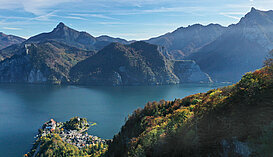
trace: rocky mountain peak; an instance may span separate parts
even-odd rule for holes
[[[182,30],[186,30],[189,31],[190,30],[194,30],[204,28],[208,28],[217,27],[224,28],[224,27],[218,24],[215,24],[211,23],[207,25],[203,25],[198,23],[198,24],[189,25],[186,27],[181,27],[174,31],[175,32]]]
[[[60,22],[57,26],[57,28],[62,28],[66,26],[63,22]]]
[[[53,32],[63,31],[68,30],[73,30],[67,26],[62,22],[61,22],[55,27],[57,28],[54,28]]]
[[[251,9],[251,13],[252,12],[258,11],[256,8],[252,7]]]
[[[248,20],[246,21],[253,20],[260,20],[258,19],[263,17],[263,14],[260,14],[264,11],[261,11],[253,7],[252,7],[250,12],[247,13],[241,20],[241,21],[244,20]]]

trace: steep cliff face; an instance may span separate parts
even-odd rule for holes
[[[43,77],[43,75],[40,71],[40,69],[38,73],[38,70],[33,68],[33,67],[30,60],[31,60],[29,56],[25,55],[22,55],[18,56],[13,56],[12,58],[8,59],[5,60],[0,63],[0,74],[1,72],[0,81],[3,82],[8,82],[10,83],[17,82],[21,83],[26,82],[32,82],[36,81],[37,83],[40,82],[45,82],[47,79]]]
[[[205,75],[196,64],[192,61],[172,61],[166,58],[163,54],[167,52],[155,45],[150,44],[143,42],[136,42],[129,45],[123,45],[118,43],[114,43],[106,47],[100,51],[95,55],[79,63],[71,69],[70,74],[71,79],[73,83],[80,84],[105,85],[146,85],[173,84],[187,82],[210,82],[209,76]]]
[[[195,83],[205,83],[212,82],[212,80],[209,75],[201,71],[200,67],[194,62],[196,61],[190,60],[182,60],[180,61],[175,61],[174,64],[174,72],[179,79],[180,81],[180,83],[190,83],[188,82]]]
[[[45,42],[37,44],[26,44],[19,49],[13,56],[4,60],[0,62],[0,82],[21,83],[52,83],[56,84],[65,83],[69,82],[68,74],[71,67],[80,61],[95,53],[91,51],[87,51],[79,50],[73,47],[68,46],[60,43],[51,41],[52,42]]]

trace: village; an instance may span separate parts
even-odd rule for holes
[[[76,117],[75,117],[69,121],[64,123],[60,122],[56,122],[54,119],[50,119],[50,121],[44,123],[42,127],[43,128],[39,130],[39,134],[36,137],[38,138],[44,136],[51,135],[49,134],[55,133],[59,134],[59,135],[63,141],[78,147],[78,148],[82,148],[86,146],[100,144],[105,144],[108,142],[107,141],[100,138],[99,137],[90,135],[86,132],[90,126],[90,124],[84,119]]]

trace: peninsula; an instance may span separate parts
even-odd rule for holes
[[[57,122],[53,119],[44,123],[36,136],[36,140],[32,147],[31,151],[24,155],[27,157],[46,156],[69,156],[73,154],[77,154],[79,156],[89,156],[87,155],[98,156],[104,154],[107,149],[107,140],[104,140],[96,136],[89,135],[86,131],[90,128],[90,126],[96,125],[95,123],[89,124],[85,118],[73,117],[69,121],[65,122]]]

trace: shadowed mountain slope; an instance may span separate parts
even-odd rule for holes
[[[148,43],[150,43],[163,46],[168,50],[173,58],[178,59],[183,59],[184,57],[189,55],[195,52],[199,49],[208,44],[216,39],[221,35],[222,35],[226,28],[221,26],[222,25],[214,24],[210,24],[206,26],[204,26],[199,24],[195,24],[187,27],[182,27],[170,33],[168,33],[164,35],[147,40]]]
[[[273,11],[260,11],[252,8],[250,12],[243,17],[240,22],[234,25],[230,25],[225,33],[216,40],[202,48],[197,52],[188,57],[188,58],[196,61],[203,71],[211,75],[215,80],[222,81],[237,81],[240,79],[241,75],[249,71],[252,71],[261,67],[264,59],[270,50],[271,51],[273,48]]]
[[[11,35],[7,35],[1,32],[0,33],[0,50],[14,44],[19,44],[25,41],[25,39],[17,36]]]

